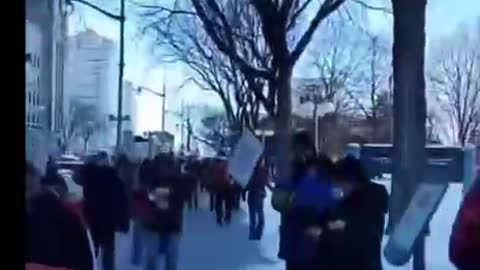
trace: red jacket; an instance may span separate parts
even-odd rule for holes
[[[81,221],[82,225],[87,226],[87,222],[85,217],[83,213],[83,200],[78,200],[74,201],[66,201],[64,202],[64,206],[70,211],[74,213],[79,219]]]
[[[227,164],[224,162],[220,164],[215,168],[214,179],[214,186],[218,189],[227,189],[229,184],[229,177],[228,173]]]
[[[449,255],[451,262],[460,270],[475,270],[480,269],[480,189],[480,177],[477,178],[470,192],[466,195],[457,215],[450,238]]]
[[[132,214],[134,218],[147,218],[153,215],[153,208],[150,201],[148,197],[148,193],[145,191],[134,191],[132,195]]]

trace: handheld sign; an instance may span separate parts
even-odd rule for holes
[[[384,249],[384,255],[388,262],[397,266],[403,265],[409,261],[416,238],[421,234],[421,231],[425,229],[439,205],[448,188],[448,182],[444,183],[424,183],[420,184],[409,205],[409,206],[395,228]]]
[[[249,130],[245,130],[242,136],[239,140],[234,149],[233,153],[230,157],[228,161],[228,173],[239,182],[242,186],[246,186],[249,181],[252,174],[256,166],[257,162],[264,150],[264,146]]]

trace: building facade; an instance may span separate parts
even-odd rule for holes
[[[58,142],[59,134],[62,128],[63,117],[64,63],[64,47],[67,31],[67,26],[68,7],[65,0],[25,0],[25,12],[26,16],[25,57],[26,86],[25,93],[26,116],[25,120],[26,132],[27,159],[31,153],[42,153],[47,156],[58,154]],[[37,151],[40,147],[43,151]]]
[[[136,128],[138,121],[138,93],[132,82],[128,81],[124,81],[123,88],[123,103],[122,107],[123,115],[128,116],[128,121],[123,122],[122,127],[123,131],[132,131],[135,135],[137,128]]]
[[[117,75],[118,77],[118,64],[116,44],[111,40],[100,35],[92,30],[88,29],[68,38],[68,53],[66,67],[66,87],[64,103],[64,107],[69,114],[73,114],[75,104],[84,104],[92,107],[94,111],[95,117],[94,121],[98,123],[99,127],[94,133],[90,142],[90,149],[100,149],[109,151],[114,147],[116,140],[116,121],[110,121],[111,116],[116,116],[117,112],[118,86]]]

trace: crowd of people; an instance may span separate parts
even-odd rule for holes
[[[384,186],[370,181],[359,160],[348,156],[335,162],[316,152],[312,140],[304,132],[293,136],[293,147],[292,176],[288,179],[276,179],[262,161],[258,162],[248,183],[244,186],[237,182],[229,175],[225,158],[198,159],[177,157],[171,153],[161,153],[152,159],[146,159],[139,163],[131,161],[124,155],[119,155],[113,161],[105,152],[88,159],[76,174],[77,182],[83,186],[83,202],[69,200],[67,184],[60,176],[53,160],[49,160],[44,177],[29,161],[26,167],[26,267],[33,270],[37,264],[73,270],[93,270],[96,261],[101,261],[101,270],[115,270],[115,232],[132,232],[131,263],[145,270],[159,269],[162,255],[165,270],[177,270],[179,255],[179,241],[182,235],[184,207],[193,212],[200,207],[199,200],[202,192],[208,193],[210,209],[218,226],[228,226],[232,221],[232,216],[240,207],[242,199],[247,203],[250,221],[248,239],[255,241],[261,240],[265,224],[264,207],[267,190],[272,191],[272,206],[281,214],[280,237],[278,257],[285,261],[285,270],[335,269],[340,270],[382,270],[381,246],[388,203],[388,194]],[[480,182],[478,178],[464,204],[466,209],[459,212],[451,242],[451,259],[460,270],[476,269],[478,260],[471,251],[479,246],[457,232],[479,233],[478,195]]]

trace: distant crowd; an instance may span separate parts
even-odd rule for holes
[[[278,257],[285,261],[285,270],[382,270],[381,248],[388,205],[388,194],[384,186],[370,181],[360,161],[353,157],[347,156],[335,162],[317,152],[310,137],[304,133],[293,135],[293,146],[292,175],[287,179],[278,179],[261,158],[257,164],[248,183],[244,186],[229,175],[224,153],[219,153],[217,158],[178,157],[171,153],[163,153],[139,163],[128,159],[126,155],[120,155],[113,158],[104,152],[86,160],[84,165],[74,172],[74,180],[83,187],[83,198],[72,197],[53,159],[48,161],[45,176],[28,161],[26,168],[26,266],[28,270],[47,269],[93,270],[98,260],[102,270],[115,270],[115,232],[132,233],[130,262],[144,270],[176,270],[182,249],[179,244],[182,235],[184,207],[194,211],[199,208],[202,194],[208,194],[208,206],[218,226],[228,226],[232,221],[232,217],[241,207],[241,201],[245,201],[248,207],[250,223],[248,239],[258,241],[262,239],[265,224],[264,205],[269,189],[272,194],[272,207],[281,214],[280,237]],[[480,269],[480,265],[476,251],[480,251],[480,213],[479,209],[480,183],[478,179],[462,205],[452,232],[450,251],[451,261],[461,270]],[[163,265],[159,265],[159,257],[163,257]]]

